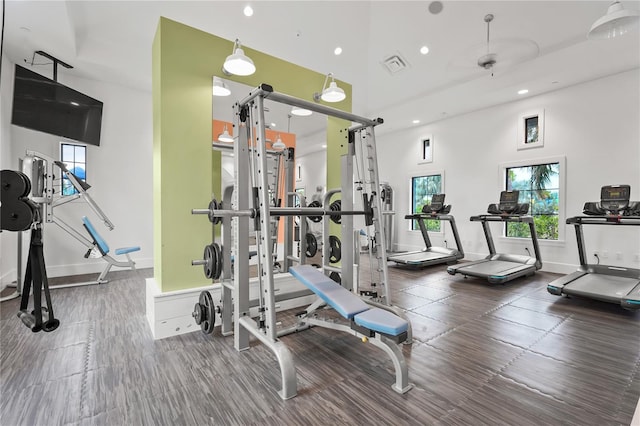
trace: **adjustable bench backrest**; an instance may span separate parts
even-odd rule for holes
[[[109,247],[105,240],[101,237],[95,228],[86,216],[82,216],[83,225],[91,236],[95,244],[104,257],[109,253]]]
[[[345,318],[351,320],[356,324],[369,330],[389,336],[395,337],[407,332],[408,328],[407,321],[388,311],[378,308],[373,308],[365,303],[361,298],[346,289],[325,275],[319,270],[309,265],[301,265],[290,268],[290,273],[310,289]]]

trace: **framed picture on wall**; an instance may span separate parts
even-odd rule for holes
[[[433,137],[431,134],[420,139],[419,147],[420,157],[418,164],[429,163],[433,163]]]
[[[539,109],[520,115],[518,122],[517,147],[518,150],[543,147],[544,145],[544,109]]]

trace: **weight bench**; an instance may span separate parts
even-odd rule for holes
[[[414,386],[408,383],[408,369],[402,353],[397,344],[401,343],[407,339],[409,323],[391,312],[380,308],[374,308],[367,304],[359,297],[325,275],[320,270],[308,265],[301,265],[289,268],[291,274],[316,294],[320,299],[309,307],[300,316],[300,322],[347,332],[360,338],[364,342],[369,342],[382,349],[389,355],[394,365],[396,374],[396,381],[392,387],[397,393],[405,393]],[[349,325],[321,319],[313,315],[317,309],[326,304],[330,306],[343,317],[349,321]]]
[[[94,257],[102,257],[107,263],[106,267],[99,276],[97,280],[97,284],[107,283],[106,277],[112,266],[127,268],[131,268],[135,272],[135,262],[130,258],[129,253],[135,252],[140,250],[140,246],[125,247],[115,249],[115,255],[125,255],[128,261],[118,261],[108,255],[110,250],[108,245],[104,239],[102,238],[93,225],[85,215],[82,219],[84,227],[90,235],[93,241],[94,246],[85,254],[85,258]],[[96,248],[100,255],[96,256]]]

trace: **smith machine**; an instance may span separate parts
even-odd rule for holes
[[[373,120],[275,92],[270,85],[262,84],[234,106],[238,137],[233,146],[235,167],[233,190],[225,190],[223,203],[211,200],[208,209],[194,209],[191,213],[207,215],[214,225],[222,222],[223,247],[234,246],[232,250],[211,249],[222,262],[211,262],[211,255],[205,248],[205,260],[194,262],[215,270],[208,278],[220,278],[221,298],[219,307],[215,307],[210,292],[202,292],[192,315],[205,333],[213,332],[216,313],[220,314],[222,335],[234,334],[234,346],[237,351],[250,350],[250,336],[254,336],[275,354],[281,370],[282,388],[279,393],[284,400],[294,397],[297,392],[295,364],[291,352],[278,337],[315,326],[322,326],[347,332],[379,347],[390,356],[396,371],[396,380],[392,388],[402,394],[410,389],[404,357],[397,344],[411,341],[411,329],[401,310],[390,305],[390,291],[387,272],[385,239],[381,211],[374,127],[382,123],[381,119]],[[353,127],[344,129],[348,152],[341,160],[341,189],[328,190],[322,207],[294,206],[295,196],[291,166],[282,181],[287,195],[282,207],[273,201],[273,187],[269,181],[264,112],[264,99],[302,108],[355,123]],[[275,218],[285,218],[284,257],[280,266],[280,272],[290,273],[321,298],[298,316],[298,324],[286,329],[278,329],[276,310],[278,301],[303,295],[300,291],[287,295],[281,294],[275,284],[273,230]],[[331,265],[331,244],[323,244],[322,272],[305,263],[305,243],[302,237],[297,257],[293,253],[294,217],[300,217],[300,226],[304,226],[306,217],[339,218],[343,247],[340,266]],[[356,214],[364,216],[367,224],[375,227],[376,260],[372,266],[377,278],[367,288],[358,285],[357,250],[354,240],[353,218]],[[362,144],[364,170],[368,170],[369,176],[359,187],[363,188],[364,209],[353,211],[353,164],[357,143]],[[253,221],[257,252],[259,297],[252,301],[249,295],[250,221]],[[338,325],[335,320],[325,321],[317,317],[324,305],[329,305],[351,322]],[[324,220],[323,240],[329,241],[329,220]],[[289,149],[282,155],[286,161],[293,161],[293,150]],[[340,273],[340,284],[326,277],[331,273]],[[258,305],[258,317],[252,318],[250,309]],[[340,203],[328,203],[334,195],[340,195]],[[231,257],[234,269],[231,275]]]

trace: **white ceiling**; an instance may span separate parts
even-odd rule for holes
[[[529,96],[640,67],[640,36],[638,32],[611,40],[587,40],[586,34],[592,23],[607,11],[608,1],[443,1],[443,10],[437,14],[429,13],[429,1],[44,1],[7,0],[6,6],[4,51],[11,61],[21,64],[30,62],[34,51],[43,50],[74,66],[70,73],[87,78],[112,82],[147,91],[151,90],[151,47],[159,17],[164,16],[227,39],[239,38],[244,45],[322,73],[334,72],[336,78],[353,84],[353,112],[359,115],[384,118],[385,122],[377,131],[386,132],[414,125],[411,120],[420,119],[422,124],[517,99],[517,89],[528,88]],[[475,64],[485,48],[486,26],[483,19],[488,12],[496,15],[491,27],[491,39],[497,43],[503,39],[522,38],[535,41],[539,47],[539,56],[509,67],[499,60],[493,75]],[[399,54],[408,61],[410,67],[392,76],[380,63],[391,54]],[[253,17],[244,17],[242,9],[249,2],[255,10]],[[640,1],[622,1],[625,8],[640,9]],[[50,75],[51,65],[33,67],[39,72]],[[430,49],[429,55],[421,55],[417,49],[426,44]],[[342,55],[334,56],[335,46],[343,47]]]

